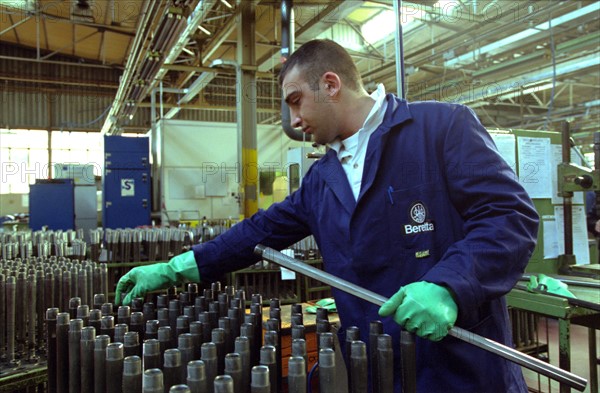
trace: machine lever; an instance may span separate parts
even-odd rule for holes
[[[455,326],[451,328],[448,334],[453,337],[478,347],[536,372],[580,391],[584,391],[588,381],[581,377],[497,342]],[[388,299],[378,294],[300,261],[290,257],[274,249],[258,244],[253,252],[266,260],[275,263],[288,269],[312,278],[381,307]]]

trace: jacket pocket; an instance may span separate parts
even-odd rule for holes
[[[426,258],[431,253],[438,228],[436,226],[436,218],[438,214],[440,201],[435,192],[428,187],[422,186],[406,189],[394,189],[391,185],[387,191],[386,205],[389,225],[390,242],[398,252],[409,250],[414,251],[416,258]]]

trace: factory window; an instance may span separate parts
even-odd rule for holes
[[[0,129],[0,194],[16,194],[29,192],[29,185],[34,183],[36,179],[48,179],[51,175],[49,165],[48,132],[44,130]],[[53,131],[51,142],[51,163],[89,164],[94,166],[94,175],[100,176],[103,168],[103,156],[102,137],[100,133]]]
[[[47,131],[33,130],[16,130],[0,129],[0,194],[19,193],[29,193],[29,184],[33,184],[36,178],[48,178],[48,151],[47,147],[48,135]]]
[[[103,165],[103,154],[102,135],[99,133],[77,132],[61,131],[63,132],[53,132],[51,144],[52,154],[52,163],[58,163],[84,165],[92,165],[94,169],[94,175],[101,176]]]

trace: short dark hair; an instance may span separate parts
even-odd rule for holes
[[[326,72],[334,72],[339,76],[343,83],[353,90],[358,91],[362,86],[362,80],[355,64],[349,53],[340,44],[328,39],[316,39],[307,42],[298,48],[286,61],[280,71],[278,79],[280,85],[282,85],[284,79],[288,72],[297,66],[301,73],[313,90],[318,90],[321,76]]]

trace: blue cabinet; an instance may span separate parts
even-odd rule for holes
[[[30,223],[31,230],[40,230],[45,226],[51,230],[71,230],[75,229],[75,212],[74,183],[72,179],[60,179],[47,180],[37,179],[35,184],[30,185],[29,201]]]
[[[138,138],[115,136],[105,136],[105,166],[103,180],[103,227],[112,229],[121,228],[131,228],[150,225],[151,201],[151,189],[149,155],[149,138]]]

